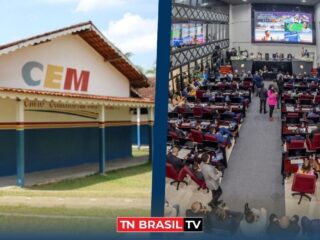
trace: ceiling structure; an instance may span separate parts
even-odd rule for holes
[[[313,6],[320,2],[318,1],[320,0],[306,0],[306,2],[304,2],[301,0],[280,0],[282,1],[276,0],[249,0],[245,1],[241,0],[221,0],[224,2],[236,5],[239,4],[256,3],[273,4],[284,4],[301,5],[309,5]]]

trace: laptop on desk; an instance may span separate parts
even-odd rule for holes
[[[290,163],[293,164],[298,164],[299,165],[304,163],[304,160],[301,158],[292,158],[291,160],[290,158]]]
[[[311,133],[312,131],[317,129],[317,126],[308,126],[308,133]]]

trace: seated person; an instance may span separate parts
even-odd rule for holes
[[[307,236],[308,238],[317,237],[319,237],[320,235],[320,219],[314,219],[312,220],[305,216],[301,219],[302,234]],[[313,238],[315,239],[317,238]]]
[[[314,135],[314,134],[319,133],[320,133],[320,123],[318,123],[317,126],[317,128],[312,131],[309,135],[309,138],[312,139]]]
[[[189,92],[192,90],[191,85],[190,87],[190,83],[188,86],[183,89],[182,94],[183,97],[188,97]]]
[[[231,119],[232,117],[235,121],[240,122],[242,118],[242,113],[238,113],[232,112],[232,110],[231,106],[223,113],[221,114],[225,115],[229,115]]]
[[[191,208],[186,211],[186,217],[205,217],[209,212],[209,210],[204,206],[203,206],[201,202],[195,201],[197,202],[192,203]]]
[[[200,164],[198,161],[194,161],[194,164],[193,164],[191,169],[198,179],[204,181],[204,177],[201,171]]]
[[[187,133],[182,130],[178,128],[172,123],[170,125],[169,123],[168,129],[168,133],[173,132],[177,134],[179,138],[185,138],[187,137]]]
[[[305,137],[301,135],[299,135],[299,131],[298,129],[295,131],[295,135],[287,136],[286,138],[286,142],[289,143],[294,140],[305,140]]]
[[[310,111],[308,112],[306,117],[309,118],[316,118],[320,116],[317,112],[315,108],[313,108],[312,111]]]
[[[178,217],[180,212],[180,206],[177,204],[170,204],[166,199],[165,204],[165,216],[168,217]]]
[[[247,202],[245,205],[244,218],[240,223],[240,229],[242,234],[247,237],[253,237],[258,238],[259,236],[262,237],[265,233],[265,232],[267,225],[267,213],[266,209],[263,208],[259,209],[252,208],[251,210],[249,207]]]
[[[274,214],[271,214],[269,218],[269,225],[267,229],[267,234],[272,237],[294,237],[298,235],[300,231],[300,227],[298,223],[299,219],[299,215],[295,215],[290,219],[286,216],[279,218]]]
[[[205,229],[206,232],[211,231],[214,229],[218,229],[222,230],[227,231],[233,234],[237,231],[240,222],[243,217],[243,214],[239,212],[231,211],[224,206],[222,207],[217,207],[213,209],[210,212],[205,206],[204,208],[200,202],[194,202],[189,210],[186,211],[186,217],[204,217]]]
[[[184,160],[179,158],[178,156],[180,151],[178,147],[174,146],[167,155],[167,162],[173,165],[173,166],[178,172],[185,166],[185,162]]]
[[[301,167],[300,169],[299,167],[298,173],[302,174],[315,175],[317,179],[318,178],[318,174],[314,171],[316,171],[314,167],[317,163],[315,159],[311,159],[311,161],[309,158],[305,158],[303,163]]]
[[[225,207],[216,207],[209,213],[207,218],[209,221],[211,228],[215,229],[219,229],[230,232],[232,234],[236,233],[239,227],[240,222],[243,217],[243,213],[239,212],[232,211]]]
[[[225,143],[229,146],[231,145],[231,139],[233,135],[232,134],[230,130],[223,127],[222,127],[217,130],[217,128],[213,128],[211,133],[210,134],[214,136],[218,141],[218,143],[222,144],[226,144]]]

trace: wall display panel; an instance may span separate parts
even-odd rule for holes
[[[280,43],[312,44],[316,43],[315,42],[314,16],[313,9],[304,7],[304,8],[288,6],[273,6],[271,10],[269,7],[261,8],[260,5],[253,5],[252,12],[252,41],[256,43],[262,42],[263,43],[269,42]]]

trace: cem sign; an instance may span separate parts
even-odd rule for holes
[[[28,86],[33,87],[42,86],[45,88],[52,90],[56,89],[57,90],[75,91],[86,92],[88,91],[89,80],[90,72],[85,70],[79,71],[73,68],[67,68],[64,75],[64,67],[57,65],[53,65],[49,64],[46,66],[38,62],[34,61],[29,61],[23,65],[21,73],[24,81]],[[32,73],[32,72],[35,69],[41,70],[43,78],[41,79],[37,79],[33,78]]]

